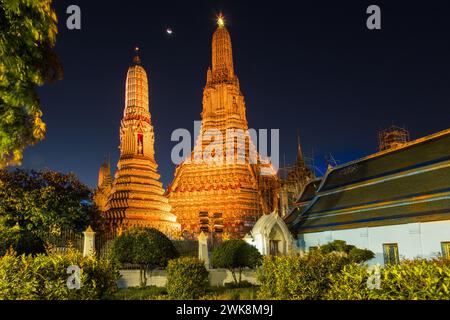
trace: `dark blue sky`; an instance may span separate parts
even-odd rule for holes
[[[101,1],[55,1],[60,24],[56,48],[65,70],[64,80],[39,89],[47,128],[47,139],[25,152],[24,167],[38,169],[46,167],[54,170],[75,172],[82,181],[92,186],[96,184],[98,169],[105,156],[110,152],[113,169],[118,159],[119,126],[123,111],[126,72],[133,56],[133,46],[141,46],[143,63],[149,75],[150,89],[150,108],[156,135],[156,156],[165,186],[173,179],[174,167],[169,157],[174,143],[170,141],[170,133],[177,128],[193,129],[193,120],[200,120],[202,91],[211,57],[211,37],[215,27],[215,15],[221,10],[225,15],[233,43],[235,66],[246,100],[248,124],[253,128],[279,128],[281,133],[281,159],[285,153],[287,163],[294,161],[296,154],[296,131],[300,129],[304,152],[310,156],[314,150],[317,165],[324,166],[323,158],[329,151],[341,163],[372,153],[377,150],[377,131],[394,123],[407,127],[414,139],[449,127],[450,85],[450,26],[448,18],[450,7],[447,1],[302,1],[206,1]],[[82,12],[82,31],[70,31],[65,28],[66,8],[72,4],[80,5]],[[382,10],[382,31],[369,31],[366,27],[366,8],[371,4],[378,4]],[[175,33],[172,38],[164,34],[165,27],[172,27]]]

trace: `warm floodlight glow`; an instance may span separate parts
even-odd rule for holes
[[[217,19],[217,23],[219,27],[224,27],[225,23],[224,18],[222,14],[220,14]]]

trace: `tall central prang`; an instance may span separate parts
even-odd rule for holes
[[[218,18],[218,26],[212,37],[212,65],[207,72],[206,86],[204,87],[201,131],[195,143],[193,154],[194,159],[182,163],[176,168],[175,177],[168,189],[169,201],[186,238],[196,238],[200,231],[222,233],[230,237],[243,237],[252,227],[262,214],[268,213],[277,207],[274,195],[277,176],[270,164],[261,164],[259,156],[256,152],[256,162],[249,161],[249,150],[255,150],[252,140],[245,134],[248,128],[245,102],[234,68],[231,38],[222,17]],[[205,154],[206,148],[217,156],[226,158],[230,155],[236,156],[239,152],[245,151],[245,162],[223,160],[222,162],[193,161]],[[218,140],[211,138],[210,143],[205,143],[211,132],[219,132],[224,139]],[[244,135],[244,146],[238,147],[238,135]],[[227,134],[230,130],[238,133],[234,135]],[[267,175],[260,174],[264,168]]]

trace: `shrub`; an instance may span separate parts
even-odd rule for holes
[[[349,264],[351,265],[346,265],[340,273],[330,275],[330,287],[325,296],[324,299],[335,300],[365,300],[372,299],[373,297],[374,290],[370,290],[367,284],[368,277],[370,276],[367,265]]]
[[[167,291],[170,299],[182,300],[185,299],[195,299],[204,294],[208,284],[208,272],[203,262],[195,258],[187,257],[184,257],[169,261],[167,271]]]
[[[318,250],[313,253],[302,255],[280,256],[272,257],[270,256],[264,257],[262,266],[258,271],[258,279],[261,285],[258,297],[262,299],[301,300],[321,299],[329,288],[330,283],[329,276],[331,274],[338,273],[345,265],[350,263],[349,259],[346,254],[333,252],[326,254]]]
[[[83,258],[79,253],[71,252],[65,255],[50,254],[50,255],[39,254],[35,256],[27,255],[17,255],[13,252],[9,252],[0,258],[0,300],[36,300],[101,299],[109,296],[117,290],[116,281],[119,277],[118,272],[108,260],[101,260],[94,258]],[[80,266],[80,290],[68,289],[67,282],[70,276],[67,272],[67,268],[73,265]]]
[[[22,230],[18,225],[10,227],[4,225],[4,219],[0,217],[0,256],[3,256],[10,248],[19,254],[30,254],[45,253],[45,248],[44,241],[27,230]]]
[[[241,282],[242,270],[247,267],[250,268],[254,268],[261,264],[262,256],[256,248],[242,240],[226,240],[219,246],[213,250],[211,257],[211,263],[214,267],[227,269],[231,271],[235,283]],[[238,278],[235,274],[238,273]]]
[[[348,245],[345,241],[341,240],[335,240],[335,241],[328,243],[324,245],[320,246],[320,250],[324,253],[339,252],[346,253],[351,261],[357,263],[361,263],[372,259],[376,256],[373,252],[367,249],[361,249],[356,247],[352,245]]]
[[[141,286],[146,286],[147,280],[147,269],[163,268],[166,267],[169,260],[178,257],[178,254],[172,242],[161,231],[151,228],[136,228],[127,231],[115,239],[112,245],[111,252],[111,258],[115,261],[122,264],[125,263],[136,264],[140,266],[140,278]]]
[[[367,285],[367,281],[369,274],[367,266],[351,265],[345,267],[341,273],[332,275],[330,278],[331,282],[330,289],[326,296],[327,299],[347,300],[368,299],[395,300],[424,300],[439,299],[450,300],[450,261],[443,259],[426,260],[424,259],[417,259],[415,260],[404,260],[399,264],[387,265],[381,269],[380,276],[380,289],[376,289],[370,290]]]

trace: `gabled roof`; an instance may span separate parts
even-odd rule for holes
[[[311,200],[313,200],[316,195],[317,191],[321,184],[322,180],[321,177],[317,179],[313,180],[308,183],[304,186],[303,190],[298,200],[294,203],[295,209],[284,218],[285,223],[289,225],[293,223],[298,217],[301,212],[307,207]]]
[[[301,233],[406,223],[423,221],[450,220],[450,129],[429,136],[409,143],[399,148],[377,153],[368,157],[334,168],[327,173],[315,197],[302,211],[299,207],[296,218],[290,223],[291,231]]]

